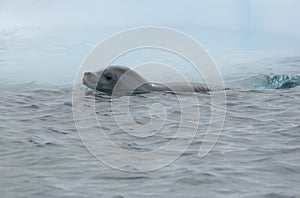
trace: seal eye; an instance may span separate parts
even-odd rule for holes
[[[105,79],[108,81],[112,80],[113,78],[112,74],[108,73],[104,74]]]

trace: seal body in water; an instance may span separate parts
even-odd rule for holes
[[[109,66],[102,70],[95,72],[85,72],[83,78],[83,84],[89,88],[109,94],[115,93],[119,95],[123,95],[143,93],[154,91],[184,92],[201,92],[206,93],[210,91],[224,90],[224,88],[216,86],[208,86],[204,83],[186,82],[173,82],[165,83],[149,82],[135,71],[127,67],[123,66]]]

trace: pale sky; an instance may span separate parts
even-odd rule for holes
[[[115,27],[120,30],[140,26],[164,26],[183,30],[190,27],[200,31],[204,31],[212,37],[194,35],[210,49],[235,48],[251,48],[259,46],[276,46],[282,48],[290,45],[291,40],[294,45],[298,45],[294,40],[299,41],[300,35],[300,0],[105,0],[0,0],[0,39],[8,33],[20,34],[22,38],[35,38],[35,31],[31,31],[30,27],[50,28],[51,35],[44,34],[50,40],[37,40],[32,44],[23,46],[21,41],[15,48],[8,50],[6,61],[1,70],[6,78],[31,81],[35,80],[42,81],[60,81],[64,82],[68,79],[72,81],[77,67],[93,45],[101,39],[115,32],[105,27]],[[247,61],[260,56],[249,54],[229,57],[222,52],[213,56],[222,65],[233,65],[242,61]],[[96,27],[98,31],[88,31],[80,39],[90,45],[84,45],[74,40],[70,43],[60,41],[72,35],[69,31],[64,35],[60,31],[64,26],[68,30],[84,30],[85,26],[90,27]],[[240,35],[268,35],[252,44],[251,36],[238,38],[237,41],[231,38]],[[57,30],[59,37],[50,37]],[[284,38],[280,43],[277,38]],[[61,71],[58,75],[57,70]]]
[[[30,27],[75,26],[120,27],[140,26],[149,25],[172,26],[185,26],[231,30],[246,31],[260,31],[285,34],[300,37],[300,27],[299,23],[300,15],[300,0],[184,0],[186,1],[178,0],[108,0],[41,0],[0,0],[0,28]]]

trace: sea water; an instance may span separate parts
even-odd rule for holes
[[[196,95],[199,102],[197,106],[191,105],[187,107],[191,121],[196,115],[194,109],[199,107],[201,114],[197,133],[188,149],[176,160],[163,168],[148,172],[128,172],[115,169],[101,162],[88,152],[77,133],[72,112],[72,84],[81,63],[87,54],[91,50],[102,40],[121,29],[68,29],[62,28],[57,30],[35,29],[22,29],[1,32],[0,37],[1,93],[0,98],[0,129],[1,133],[0,144],[0,185],[1,197],[298,197],[300,193],[299,187],[300,179],[300,85],[300,52],[297,48],[297,42],[288,38],[276,44],[272,43],[275,36],[266,41],[262,35],[251,42],[227,33],[215,33],[215,39],[207,39],[211,32],[183,29],[206,47],[218,65],[226,86],[234,88],[226,92],[226,117],[223,129],[216,145],[203,159],[198,154],[206,131],[208,127],[211,108],[210,95],[200,93]],[[97,95],[87,93],[80,96],[88,101],[96,101],[95,110],[105,132],[120,148],[138,152],[144,152],[158,148],[168,143],[175,135],[181,116],[180,107],[173,93],[150,93],[132,96],[130,100],[131,109],[134,120],[141,124],[146,124],[150,121],[149,105],[159,103],[168,111],[164,126],[160,132],[147,138],[136,138],[125,133],[116,125],[110,106],[112,99],[104,94]],[[119,59],[116,63],[126,65],[135,64],[140,60],[153,57],[153,52],[141,51],[132,54],[129,58]],[[162,55],[160,61],[165,61],[169,64],[180,65],[181,61]],[[153,133],[150,129],[144,128],[143,133]],[[190,95],[182,95],[183,99],[188,99]],[[91,127],[98,127],[95,122]]]

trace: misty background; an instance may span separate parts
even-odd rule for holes
[[[119,0],[103,1],[91,0],[87,1],[83,0],[74,1],[68,0],[0,0],[0,68],[1,82],[34,82],[58,84],[71,84],[82,61],[91,50],[104,39],[117,32],[140,26],[160,26],[172,28],[183,32],[191,36],[205,47],[210,53],[218,65],[223,75],[244,72],[243,68],[238,69],[239,65],[245,63],[249,64],[249,71],[261,69],[263,73],[268,72],[268,66],[263,67],[255,62],[269,59],[299,56],[300,40],[300,27],[299,23],[300,15],[300,0],[226,0],[222,1],[216,0],[193,0],[181,1],[167,0],[163,1],[129,0],[123,1]]]

